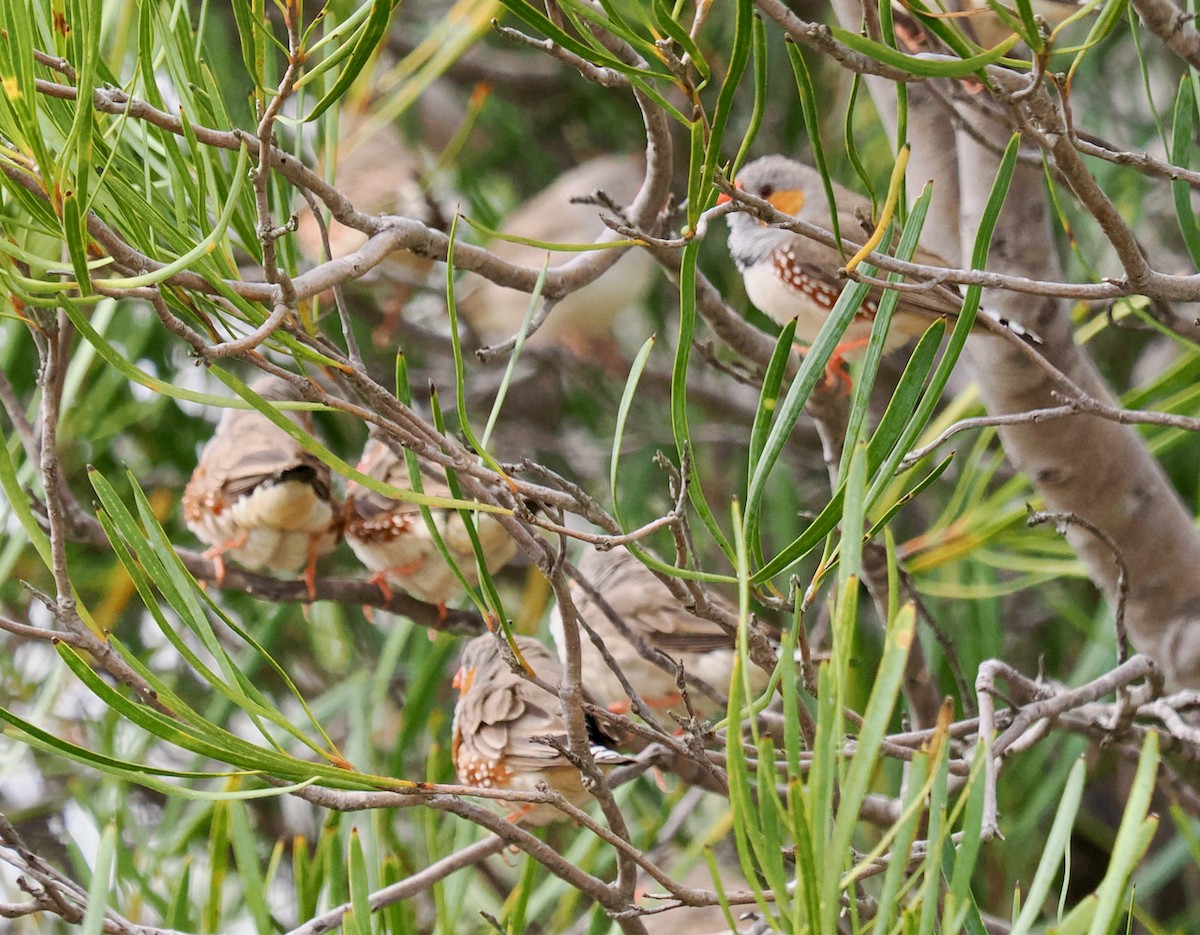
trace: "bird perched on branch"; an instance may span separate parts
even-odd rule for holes
[[[331,175],[334,187],[360,212],[370,215],[396,214],[436,228],[446,225],[438,197],[431,193],[422,181],[431,160],[406,141],[395,124],[381,120],[368,110],[351,107],[339,113],[339,134],[336,159],[332,174],[320,161],[315,168],[323,175]],[[429,285],[433,262],[406,250],[396,250],[359,278],[361,283],[375,292],[383,319],[373,336],[379,346],[395,346],[395,329],[403,311],[413,296]],[[326,254],[319,223],[306,203],[297,212],[296,242],[308,261],[315,264],[343,258],[360,249],[368,239],[368,234],[330,219],[327,230],[330,257]]]
[[[846,261],[836,249],[797,232],[770,225],[747,211],[729,215],[729,250],[744,279],[747,294],[758,308],[780,325],[796,318],[796,340],[812,344],[842,291],[845,281],[837,274]],[[737,188],[766,201],[782,213],[825,229],[830,228],[830,209],[821,175],[814,169],[781,155],[763,157],[745,166],[734,183]],[[939,317],[955,318],[961,310],[962,298],[951,288],[936,285],[927,290],[902,292],[892,320],[884,350],[894,350],[921,334]],[[830,375],[839,375],[842,361],[865,349],[883,292],[873,287],[844,334],[830,361]],[[866,239],[862,225],[869,222],[872,206],[867,199],[835,183],[833,188],[841,237],[857,243]],[[973,328],[981,332],[1008,331],[1032,343],[1041,342],[1021,326],[980,309]],[[941,267],[947,266],[941,259],[918,249],[913,262]],[[730,195],[721,195],[717,203],[730,202]]]
[[[204,554],[214,562],[218,587],[225,574],[224,559],[226,555],[250,570],[294,571],[304,566],[310,599],[315,597],[315,559],[333,549],[340,535],[339,505],[332,492],[330,468],[257,410],[225,409],[212,438],[202,449],[197,466],[183,492],[183,509],[186,526],[210,547]],[[270,402],[296,399],[286,381],[268,376],[251,383],[251,390]],[[310,413],[302,411],[286,411],[284,416],[310,436],[314,431]]]
[[[394,585],[417,599],[443,607],[462,592],[461,583],[440,553],[417,504],[394,499],[352,481],[348,484],[343,512],[344,530],[348,544],[364,565],[375,573],[372,580],[387,592]],[[474,549],[463,518],[457,510],[433,507],[431,511],[432,519],[452,559],[472,586],[479,582]],[[370,438],[357,469],[367,475],[399,489],[410,490],[412,486],[406,462],[377,438]],[[493,515],[481,512],[474,514],[476,532],[489,572],[497,570],[516,554],[516,544]],[[448,498],[452,494],[446,482],[422,474],[423,493]]]
[[[618,204],[627,205],[633,200],[644,177],[644,166],[637,160],[617,155],[594,158],[564,173],[547,188],[515,212],[501,226],[504,233],[546,243],[591,243],[607,229],[599,217],[606,210],[595,204],[573,203],[572,198],[586,198],[601,192]],[[582,357],[613,356],[612,327],[616,316],[642,298],[651,286],[654,263],[644,251],[632,248],[596,280],[562,299],[530,340],[531,346],[558,344]],[[465,278],[459,297],[461,308],[483,340],[494,343],[508,339],[519,330],[528,309],[530,294],[500,286],[475,274]],[[508,262],[537,267],[547,261],[547,250],[524,243],[496,240],[487,245],[489,250]],[[580,256],[577,252],[549,252],[549,264],[551,269]]]
[[[1013,33],[1013,29],[983,0],[960,0],[961,12],[955,14],[963,19],[979,43],[986,48],[991,48],[1003,42]],[[1047,26],[1054,28],[1083,9],[1085,4],[1076,0],[1034,0],[1031,4],[1033,13],[1044,21]],[[1014,5],[998,4],[1015,21],[1020,21],[1021,17]]]
[[[497,636],[489,633],[474,638],[465,645],[453,684],[459,692],[452,727],[452,755],[461,783],[491,789],[534,792],[542,781],[577,807],[585,806],[589,798],[578,769],[558,749],[535,738],[552,737],[567,745],[567,730],[558,696],[512,670],[500,648]],[[556,659],[544,646],[530,637],[516,636],[516,644],[526,665],[542,681],[557,688],[563,674]],[[508,820],[537,826],[564,818],[563,813],[548,803],[508,803]],[[629,758],[614,752],[594,721],[588,723],[593,756],[599,765],[628,762]]]
[[[580,617],[593,629],[638,695],[651,710],[686,712],[676,682],[674,662],[682,664],[685,672],[710,686],[711,694],[692,684],[687,689],[695,712],[706,717],[722,712],[736,653],[733,636],[718,624],[688,612],[665,584],[628,551],[619,548],[608,551],[589,549],[578,563],[578,570],[608,606],[607,610],[576,581],[570,583],[572,601]],[[625,689],[585,631],[580,631],[582,682],[589,693],[615,713],[627,713],[632,703]],[[564,663],[565,651],[561,610],[555,606],[549,625]],[[769,674],[753,666],[749,674],[755,691],[765,686]]]

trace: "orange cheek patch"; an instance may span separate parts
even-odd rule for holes
[[[798,215],[804,204],[805,197],[803,191],[799,189],[777,191],[767,199],[770,204],[782,213],[794,216]]]

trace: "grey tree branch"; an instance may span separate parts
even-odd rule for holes
[[[1182,10],[1169,0],[1132,0],[1132,5],[1147,28],[1161,40],[1167,49],[1186,61],[1192,68],[1200,68],[1200,35],[1194,25],[1194,18]]]
[[[443,858],[402,880],[371,893],[369,899],[371,910],[375,911],[411,898],[460,869],[473,865],[502,851],[509,843],[502,838],[494,836],[479,841]],[[350,903],[345,903],[309,920],[288,932],[287,935],[321,935],[340,926],[345,915],[352,907]]]

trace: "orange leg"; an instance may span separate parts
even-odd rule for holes
[[[387,582],[387,573],[383,571],[379,571],[374,574],[368,579],[368,583],[373,584],[378,587],[386,601],[390,602],[393,596],[394,592]]]
[[[245,544],[249,537],[249,530],[244,530],[241,534],[225,542],[213,546],[203,552],[201,556],[213,562],[214,570],[214,582],[218,588],[223,586],[226,568],[223,556],[225,552],[239,548]]]
[[[841,385],[845,395],[849,395],[852,389],[852,383],[847,370],[845,355],[862,348],[868,344],[870,338],[859,338],[837,344],[825,367],[825,378],[822,384],[822,389],[827,392]],[[807,353],[808,347],[796,346],[802,355]]]
[[[385,600],[390,601],[394,592],[388,581],[389,576],[402,577],[413,573],[421,569],[424,564],[425,559],[418,559],[405,565],[386,568],[376,572],[368,579],[368,583],[376,585],[384,595]]]
[[[316,566],[318,555],[318,543],[321,536],[310,536],[308,559],[306,563],[304,577],[307,587],[307,593],[309,604],[316,601]]]

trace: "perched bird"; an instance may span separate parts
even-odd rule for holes
[[[981,45],[988,48],[998,45],[1013,34],[1013,30],[989,6],[984,0],[962,0],[961,6],[965,14],[968,25]],[[1033,0],[1031,6],[1034,14],[1043,19],[1052,29],[1081,10],[1085,4],[1076,0]],[[1014,4],[999,4],[1017,21],[1021,18]]]
[[[592,159],[566,172],[500,225],[505,234],[550,243],[590,243],[607,229],[599,218],[603,209],[595,205],[572,203],[571,199],[589,196],[600,190],[619,204],[630,204],[644,178],[644,166],[637,160],[622,156],[605,156]],[[582,357],[595,356],[598,350],[605,358],[613,355],[612,328],[618,314],[637,303],[646,294],[652,282],[654,263],[644,251],[630,248],[604,275],[560,301],[530,340],[530,346],[562,345]],[[531,298],[528,293],[500,286],[473,274],[465,279],[458,298],[463,312],[482,339],[492,344],[512,337],[522,325]],[[509,262],[538,268],[547,260],[546,250],[526,244],[497,240],[489,244],[487,249]],[[550,252],[549,262],[551,269],[580,255],[572,252]]]
[[[958,23],[967,35],[985,48],[993,48],[1012,36],[1014,31],[985,0],[953,0],[942,10],[924,12],[926,17]],[[925,27],[910,5],[900,0],[892,0],[893,25],[898,39],[906,51],[916,54],[944,47]],[[1076,0],[1031,0],[1032,11],[1052,29],[1083,9],[1085,4]],[[1017,22],[1022,18],[1013,5],[997,4],[997,8],[1003,8]],[[967,87],[983,88],[971,79],[966,80]]]
[[[780,326],[796,318],[796,340],[812,343],[841,293],[845,281],[837,277],[844,260],[838,250],[792,231],[769,225],[748,212],[730,214],[728,246],[752,302]],[[830,211],[821,175],[813,168],[775,154],[761,158],[745,166],[736,178],[736,187],[765,200],[781,212],[824,228],[830,227]],[[950,288],[901,293],[884,349],[893,350],[922,334],[936,318],[958,316],[962,298]],[[838,374],[841,361],[865,348],[883,291],[874,287],[845,332],[830,362],[830,374]],[[861,219],[870,218],[870,201],[835,183],[833,187],[841,236],[852,241],[865,241]],[[980,331],[1008,330],[1035,344],[1040,341],[1020,326],[980,309],[974,327]],[[918,249],[914,262],[945,267],[944,261]],[[724,193],[717,202],[731,200]]]
[[[334,186],[361,212],[372,215],[393,214],[409,217],[436,228],[444,223],[437,199],[422,187],[422,177],[430,160],[405,141],[394,122],[381,121],[369,111],[351,108],[339,114],[339,136],[332,176]],[[395,250],[358,280],[376,293],[383,318],[374,336],[382,347],[395,345],[394,331],[400,316],[413,296],[429,285],[433,262],[406,250]],[[308,263],[321,263],[327,259],[318,222],[306,203],[297,210],[296,241]],[[330,219],[327,230],[331,259],[340,259],[360,249],[367,240],[367,234]],[[318,163],[317,170],[325,175],[328,168]]]
[[[708,684],[720,698],[727,693],[735,655],[734,638],[716,623],[693,615],[683,608],[668,587],[629,552],[621,548],[606,551],[588,549],[577,568],[627,628],[632,639],[623,634],[601,606],[574,580],[570,586],[572,601],[580,617],[595,631],[633,688],[650,710],[671,708],[685,713],[672,668],[659,666],[645,656],[639,642],[651,653],[659,652],[682,664],[686,672]],[[582,681],[589,693],[615,713],[628,713],[631,703],[625,690],[587,634],[580,630]],[[712,716],[724,709],[719,699],[691,686],[688,691],[694,710],[702,716]],[[562,614],[556,605],[551,614],[550,628],[564,663],[565,657]],[[765,686],[769,674],[753,666],[749,673],[755,689]]]
[[[352,481],[348,484],[343,512],[343,525],[347,542],[362,563],[376,574],[371,578],[386,591],[395,585],[419,600],[444,606],[461,593],[461,584],[439,552],[418,505],[385,496]],[[431,508],[432,518],[451,556],[470,584],[479,583],[475,555],[465,523],[456,509]],[[357,470],[399,489],[412,489],[407,464],[382,442],[372,436],[365,448]],[[481,512],[475,514],[475,526],[489,572],[497,570],[516,554],[516,544],[493,515]],[[422,474],[422,490],[429,495],[448,497],[452,495],[446,483]]]
[[[339,505],[331,490],[331,469],[258,411],[231,408],[223,412],[214,435],[205,445],[183,495],[184,518],[189,529],[210,547],[204,554],[214,562],[218,587],[223,580],[225,555],[251,570],[295,571],[303,565],[310,598],[315,597],[315,559],[333,549],[340,536]],[[251,389],[269,402],[295,399],[287,383],[271,376],[252,382]],[[288,411],[283,415],[309,434],[314,431],[311,415],[302,411]]]
[[[490,633],[475,637],[465,645],[453,684],[459,692],[452,726],[452,756],[461,783],[483,788],[533,792],[542,781],[579,808],[589,800],[579,771],[558,750],[533,738],[550,736],[566,743],[567,731],[561,712],[559,697],[513,671],[499,649],[496,636]],[[542,644],[529,637],[516,636],[516,643],[527,665],[543,682],[556,687],[563,675],[556,659]],[[550,804],[508,803],[508,820],[537,826],[564,818],[563,813]],[[595,722],[589,722],[589,738],[593,741],[592,754],[600,765],[615,765],[629,759],[611,750]]]

